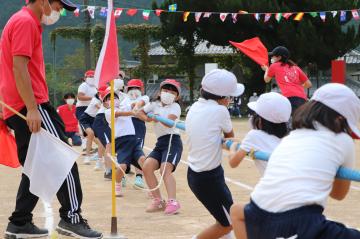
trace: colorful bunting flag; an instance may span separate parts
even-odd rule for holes
[[[237,13],[242,14],[248,14],[248,12],[246,11],[241,10]]]
[[[268,22],[270,19],[272,15],[271,13],[266,13],[268,14],[265,14],[264,22]]]
[[[124,8],[116,8],[115,12],[114,13],[115,18],[119,18],[121,16],[123,9]]]
[[[305,13],[301,12],[297,14],[294,19],[296,21],[301,21],[304,15],[304,14]]]
[[[358,10],[355,9],[351,11],[352,13],[352,17],[353,15],[354,20],[359,20],[360,19],[359,15]]]
[[[204,18],[208,18],[213,14],[209,12],[205,12],[203,16]]]
[[[88,12],[90,17],[93,19],[95,18],[95,6],[88,6],[87,9]]]
[[[346,20],[346,15],[347,15],[346,11],[341,11],[340,14],[340,22],[345,22]]]
[[[202,12],[196,12],[195,14],[195,18],[196,22],[199,22],[202,15]]]
[[[236,23],[238,19],[237,20],[238,14],[236,13],[232,13],[232,18],[234,25]]]
[[[260,19],[260,14],[259,13],[255,13],[254,16],[257,21],[261,20]]]
[[[228,14],[229,13],[220,13],[220,18],[223,23],[225,21]]]
[[[275,15],[275,19],[279,22],[281,21],[282,17],[282,13],[278,13]]]
[[[142,16],[143,14],[143,19],[147,21],[148,19],[149,21],[150,11],[151,10],[143,10]]]
[[[67,13],[65,8],[64,8],[60,11],[60,15],[63,16],[67,16]]]
[[[326,12],[320,12],[320,17],[323,22],[327,21],[326,20]]]
[[[183,21],[186,22],[188,21],[188,16],[191,14],[189,13],[191,12],[187,11],[183,13]]]
[[[335,18],[338,13],[338,11],[331,11],[333,18]]]
[[[314,18],[318,16],[318,13],[316,12],[312,12],[308,14],[313,17],[314,17]]]
[[[78,5],[75,11],[74,10],[74,15],[75,17],[79,17],[80,15],[80,8]]]
[[[287,20],[294,14],[292,13],[284,13],[282,14],[285,19]]]
[[[165,11],[161,9],[157,9],[156,8],[155,13],[159,18],[161,14],[161,13]]]
[[[107,17],[107,9],[104,7],[103,6],[100,10],[99,16],[103,17]]]
[[[138,10],[139,9],[128,9],[126,13],[128,16],[132,16],[136,15],[136,14]]]
[[[173,5],[169,5],[169,12],[176,12],[177,10],[177,4],[171,4]]]

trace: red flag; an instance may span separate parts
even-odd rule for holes
[[[125,13],[130,16],[134,16],[137,12],[139,10],[135,9],[130,9]]]
[[[262,66],[264,65],[268,65],[268,52],[267,48],[266,48],[258,37],[257,37],[244,41],[240,43],[229,41],[230,43],[249,57],[257,63]]]
[[[117,31],[114,14],[108,14],[107,15],[107,19],[105,36],[104,41],[96,67],[95,74],[94,79],[95,77],[97,87],[99,88],[107,85],[105,84],[109,82],[114,79],[118,78],[119,72],[119,59],[118,48],[117,35]],[[108,9],[109,13],[113,12],[112,0],[108,0]]]
[[[161,9],[156,9],[155,12],[158,17],[160,17],[161,13],[165,11]]]
[[[17,148],[14,136],[10,133],[4,121],[0,120],[0,146],[1,144],[0,151],[0,164],[10,167],[14,168],[18,168],[20,165],[18,158],[17,152]]]

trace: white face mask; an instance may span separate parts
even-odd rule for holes
[[[76,99],[66,99],[66,103],[71,106],[72,105],[74,104],[75,100]]]
[[[86,78],[86,83],[92,86],[95,86],[95,79],[93,78]]]
[[[56,23],[60,18],[60,12],[53,10],[51,10],[51,14],[48,16],[44,14],[42,16],[41,22],[45,25],[52,25]]]
[[[142,93],[140,90],[137,89],[133,89],[131,90],[127,93],[130,98],[130,99],[134,100],[140,97],[141,97]]]
[[[121,79],[115,79],[114,82],[114,87],[115,91],[123,90],[124,86],[124,81]]]
[[[173,94],[166,92],[161,92],[160,99],[161,97],[161,102],[166,105],[170,105],[170,104],[174,103],[176,96]]]
[[[271,60],[271,64],[273,64],[279,61],[278,60],[278,59],[274,57],[272,57]]]

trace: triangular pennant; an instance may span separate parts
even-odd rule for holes
[[[229,13],[220,13],[220,18],[223,23],[225,21],[227,16]]]
[[[203,16],[203,18],[208,18],[213,14],[209,12],[205,12]]]
[[[148,19],[149,21],[150,11],[151,10],[143,10],[142,16],[143,14],[143,19],[147,21]]]
[[[346,17],[347,13],[346,11],[341,11],[340,14],[340,22],[345,22],[346,21]]]
[[[237,21],[238,19],[238,13],[232,13],[232,18],[234,25]]]
[[[266,13],[268,14],[265,14],[264,22],[268,22],[270,19],[272,15],[271,13]]]
[[[198,22],[199,22],[202,15],[202,12],[196,12],[195,15],[195,21]]]
[[[119,18],[121,15],[123,11],[123,8],[116,8],[115,12],[114,13],[115,18]]]
[[[355,9],[351,11],[352,13],[352,17],[353,15],[354,20],[359,20],[360,19],[359,15],[358,10]]]
[[[299,12],[295,17],[294,20],[297,21],[301,21],[304,15],[304,13],[303,12]]]
[[[284,13],[282,14],[285,19],[287,20],[294,14],[292,13]]]
[[[257,21],[261,20],[260,19],[260,14],[259,13],[255,13],[254,16]]]
[[[126,13],[128,16],[133,16],[137,13],[138,9],[128,9]]]
[[[310,12],[309,15],[315,18],[316,17],[318,16],[318,13],[316,12]]]
[[[333,18],[335,18],[338,13],[338,11],[331,11]]]
[[[61,17],[62,16],[66,16],[67,14],[66,10],[64,7],[60,12]]]
[[[183,21],[186,22],[188,21],[188,16],[191,14],[189,13],[191,12],[187,11],[183,13]]]
[[[107,17],[107,8],[106,7],[102,7],[100,10],[99,16],[103,17]]]
[[[278,13],[275,15],[275,18],[279,23],[282,18],[282,13]]]
[[[237,13],[242,14],[248,14],[248,12],[246,11],[241,10]]]
[[[95,18],[95,6],[88,6],[87,9],[88,12],[90,17],[93,19]]]
[[[326,12],[320,12],[319,14],[322,21],[325,22],[326,20]]]
[[[169,12],[176,12],[177,10],[177,4],[171,4],[173,5],[169,5]]]
[[[74,15],[75,17],[79,17],[80,15],[80,8],[78,5],[74,12]]]
[[[161,9],[157,9],[156,8],[155,13],[159,18],[161,14],[161,13],[165,11]]]

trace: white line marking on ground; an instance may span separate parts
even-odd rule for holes
[[[54,223],[53,210],[51,204],[45,203],[43,200],[42,203],[44,208],[45,214],[45,223],[44,228],[48,229],[49,233],[50,232],[52,231],[54,227]]]

